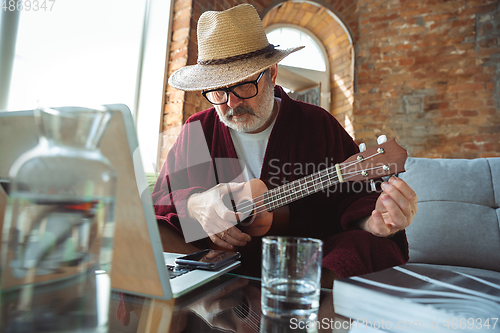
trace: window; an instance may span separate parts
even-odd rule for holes
[[[279,45],[279,48],[290,48],[300,46],[305,46],[305,48],[291,54],[282,60],[279,64],[278,76],[276,82],[294,99],[300,100],[323,107],[324,109],[329,110],[330,106],[330,92],[328,66],[325,61],[326,53],[320,41],[311,35],[304,29],[297,26],[296,25],[272,25],[266,28],[268,40],[272,44]]]
[[[54,1],[51,10],[25,10],[21,12],[8,106],[8,110],[31,109],[39,106],[80,105],[123,103],[132,108],[134,104],[135,86],[144,12],[145,0],[87,0],[83,1]]]
[[[274,45],[279,45],[279,48],[290,48],[298,46],[306,46],[303,50],[293,53],[280,62],[281,65],[303,68],[319,71],[326,71],[325,59],[323,58],[323,53],[314,40],[306,33],[300,30],[288,27],[281,27],[272,30],[266,34],[270,43]]]
[[[169,22],[172,8],[171,1],[159,0],[57,0],[51,2],[51,9],[36,10],[32,7],[21,12],[7,110],[18,110],[33,109],[39,106],[86,106],[121,103],[127,105],[134,113],[145,170],[151,172],[156,163],[164,88],[164,77],[169,35]]]

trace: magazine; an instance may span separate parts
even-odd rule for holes
[[[362,276],[336,280],[333,287],[334,309],[337,314],[351,318],[364,327],[391,332],[413,331],[430,332],[500,332],[500,273],[484,275],[468,274],[457,271],[455,267],[410,264],[399,266]]]

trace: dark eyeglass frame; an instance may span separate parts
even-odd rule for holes
[[[235,96],[241,99],[249,99],[254,97],[257,96],[259,91],[258,86],[259,81],[267,70],[263,70],[265,71],[261,72],[257,79],[253,81],[249,81],[240,83],[227,88],[220,88],[204,91],[203,90],[202,94],[211,104],[216,105],[220,105],[225,104],[228,102],[229,98],[229,92],[233,93]],[[256,88],[256,92],[253,96],[249,97],[242,97],[237,94],[234,90],[234,89],[238,87],[247,84],[254,84]],[[213,103],[207,96],[207,94],[215,91],[224,91],[226,97],[225,102],[217,103]]]

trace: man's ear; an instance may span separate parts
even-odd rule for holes
[[[270,71],[271,79],[274,85],[276,84],[276,80],[278,71],[278,64],[276,64],[271,67],[270,66]]]

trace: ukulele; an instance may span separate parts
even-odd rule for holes
[[[393,139],[352,156],[343,162],[270,190],[261,179],[253,179],[249,181],[239,190],[224,196],[223,200],[230,209],[244,214],[244,218],[238,221],[238,228],[251,236],[262,236],[268,233],[273,235],[283,229],[286,224],[275,220],[287,220],[288,214],[287,205],[295,201],[318,192],[335,184],[350,181],[366,181],[403,172],[407,154],[406,150],[401,147]]]

